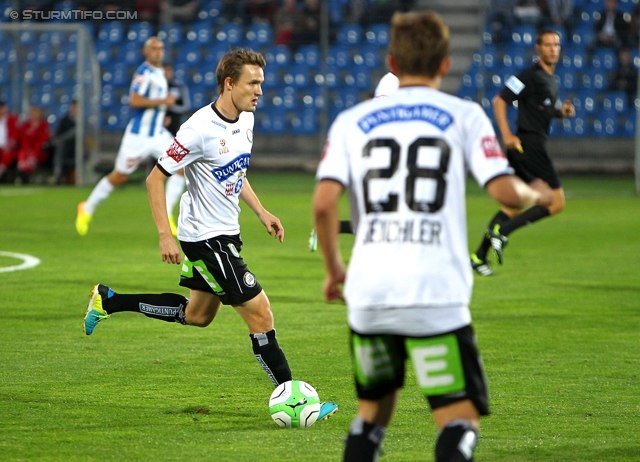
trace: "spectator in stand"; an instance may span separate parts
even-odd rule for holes
[[[611,80],[611,90],[616,90],[623,91],[627,94],[628,106],[633,107],[637,91],[638,72],[633,64],[630,51],[626,48],[621,48],[618,53],[618,67],[615,71],[612,79]]]
[[[412,0],[371,0],[363,18],[363,25],[378,24],[380,23],[389,24],[389,18],[397,11],[405,12],[412,8],[414,1]]]
[[[300,11],[298,7],[297,0],[284,0],[282,4],[275,14],[273,22],[273,26],[275,41],[276,45],[284,45],[291,46],[292,38],[294,34],[294,29],[300,15]]]
[[[519,1],[517,0],[491,0],[488,16],[488,21],[487,23],[492,36],[492,41],[495,43],[501,43],[510,39],[514,24],[514,8],[518,5]]]
[[[37,167],[47,162],[50,156],[49,147],[50,134],[49,133],[49,125],[43,115],[42,108],[32,105],[29,109],[29,117],[20,127],[18,141],[18,178],[22,184],[27,184]]]
[[[60,121],[56,129],[54,137],[50,142],[53,148],[54,156],[53,168],[54,172],[54,179],[56,184],[75,184],[75,164],[76,142],[76,135],[77,101],[72,99],[68,112]]]
[[[150,23],[154,28],[158,27],[160,19],[160,0],[135,0],[135,10],[138,15],[137,19],[140,21],[145,21]]]
[[[617,0],[606,0],[605,8],[595,26],[596,39],[595,44],[596,47],[609,47],[618,49],[624,45],[629,33],[628,24],[625,20],[622,12],[618,10]]]
[[[0,100],[0,182],[3,180],[7,171],[17,159],[17,154],[19,131],[19,125],[17,116],[9,112],[6,102]]]
[[[300,12],[298,19],[294,25],[294,30],[291,40],[291,44],[294,49],[299,46],[316,43],[319,43],[320,37],[320,4],[319,0],[305,0]]]
[[[190,22],[196,19],[200,8],[200,2],[197,0],[160,0],[160,10],[163,23],[182,22]]]
[[[575,4],[574,0],[547,0],[549,13],[551,19],[551,23],[555,26],[563,27],[567,34],[567,35],[571,36],[574,25],[574,12]]]

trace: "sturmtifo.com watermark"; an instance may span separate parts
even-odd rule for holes
[[[47,11],[25,9],[21,12],[14,10],[7,15],[13,20],[35,20],[39,21],[50,20],[137,20],[137,11],[99,11],[83,10],[75,9],[63,11],[59,10]]]

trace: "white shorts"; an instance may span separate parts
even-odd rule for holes
[[[173,142],[173,135],[165,129],[153,137],[125,132],[117,156],[115,163],[115,170],[123,174],[130,175],[136,170],[141,162],[152,156],[156,159],[163,155]]]

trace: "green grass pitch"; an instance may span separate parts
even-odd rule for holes
[[[89,338],[82,333],[82,318],[92,284],[102,282],[121,292],[187,292],[178,286],[179,266],[162,264],[144,185],[135,181],[117,190],[96,212],[88,236],[77,237],[74,227],[76,204],[88,196],[89,188],[0,187],[0,251],[33,255],[42,261],[33,269],[0,273],[0,459],[11,461],[339,461],[345,435],[356,408],[348,348],[345,306],[322,301],[323,265],[319,254],[307,251],[314,176],[300,173],[249,172],[252,185],[267,208],[281,219],[287,232],[283,245],[269,236],[252,212],[245,208],[241,218],[245,260],[270,296],[281,346],[287,354],[294,376],[315,386],[322,399],[338,402],[341,410],[332,418],[305,429],[279,429],[268,415],[268,399],[273,387],[253,357],[246,327],[232,308],[224,307],[210,327],[201,329],[160,322],[132,313],[121,313],[103,322]],[[566,178],[567,208],[563,213],[513,233],[495,278],[476,278],[471,310],[488,377],[493,415],[483,420],[476,461],[640,461],[640,202],[631,179]],[[411,371],[385,442],[382,462],[432,461],[436,429]],[[475,248],[484,227],[498,206],[472,182],[468,185],[469,248]],[[16,259],[0,255],[0,268],[19,264]],[[353,237],[340,237],[347,255]]]

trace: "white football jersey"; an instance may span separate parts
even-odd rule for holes
[[[317,171],[317,180],[329,179],[337,181],[350,190],[352,222],[357,233],[348,268],[344,291],[349,311],[349,325],[359,333],[385,333],[424,336],[450,331],[471,323],[469,308],[473,279],[469,258],[466,222],[465,183],[469,169],[482,187],[494,177],[512,173],[489,120],[479,105],[426,87],[401,88],[388,97],[365,101],[339,114],[330,129],[324,152]]]
[[[139,66],[134,75],[130,88],[130,92],[134,92],[139,94],[144,97],[151,99],[165,99],[168,95],[168,87],[163,68],[156,68],[145,62]],[[130,133],[152,137],[165,130],[164,123],[166,108],[165,104],[159,106],[144,108],[132,108],[133,113],[125,131]]]
[[[375,98],[384,96],[388,96],[394,93],[398,90],[399,86],[399,79],[393,73],[389,72],[380,79],[380,80],[374,92],[374,96]]]
[[[158,166],[167,174],[172,175],[184,167],[187,189],[181,198],[178,228],[178,239],[182,241],[195,242],[221,235],[234,235],[240,233],[239,217],[240,211],[239,198],[245,179],[250,160],[253,137],[254,116],[252,112],[242,112],[237,120],[230,120],[221,115],[212,103],[195,112],[180,128],[172,145],[158,161]]]

